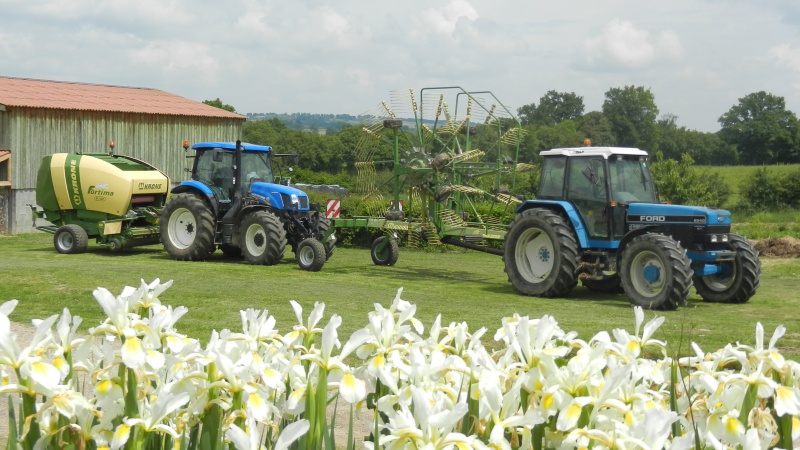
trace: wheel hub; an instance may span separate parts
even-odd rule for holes
[[[540,261],[544,262],[548,262],[550,259],[550,251],[549,247],[545,246],[543,246],[539,249],[538,253]]]
[[[654,265],[649,265],[644,268],[643,272],[643,276],[645,280],[649,283],[654,283],[660,279],[660,268]]]

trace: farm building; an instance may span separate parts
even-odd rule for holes
[[[247,117],[155,89],[27,79],[0,76],[0,234],[16,234],[34,231],[29,204],[36,204],[35,189],[38,166],[43,156],[54,153],[107,152],[111,141],[115,143],[115,153],[133,156],[160,168],[174,182],[182,180],[187,162],[182,146],[183,141],[232,141],[240,138],[242,125]]]

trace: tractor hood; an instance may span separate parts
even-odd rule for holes
[[[632,203],[628,205],[627,220],[630,223],[645,223],[649,224],[668,223],[688,223],[702,225],[731,225],[731,216],[730,212],[726,210],[696,206],[673,205],[668,204],[636,203]]]
[[[300,210],[302,211],[309,210],[309,203],[307,194],[301,190],[288,186],[273,183],[259,182],[254,182],[250,188],[250,192],[253,196],[275,208],[282,210]]]

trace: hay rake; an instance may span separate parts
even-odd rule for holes
[[[367,216],[332,219],[335,228],[372,228],[382,230],[382,235],[372,245],[372,261],[379,265],[393,265],[397,260],[397,240],[403,240],[410,246],[450,244],[498,254],[502,251],[485,243],[504,240],[506,228],[495,216],[515,207],[520,201],[514,196],[517,173],[531,170],[531,165],[517,163],[523,132],[520,122],[490,91],[470,92],[458,87],[423,88],[417,97],[413,90],[392,91],[389,102],[381,101],[373,111],[363,115],[366,119],[355,149],[357,177],[353,194],[361,197]],[[391,148],[391,159],[375,160],[387,143]],[[489,213],[479,213],[475,205],[489,202]]]

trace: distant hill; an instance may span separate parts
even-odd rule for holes
[[[328,114],[294,113],[290,114],[284,113],[246,113],[247,117],[249,121],[269,120],[275,118],[279,119],[287,128],[317,132],[323,132],[329,130],[338,132],[343,127],[347,125],[357,125],[363,122],[359,117],[347,114]]]

